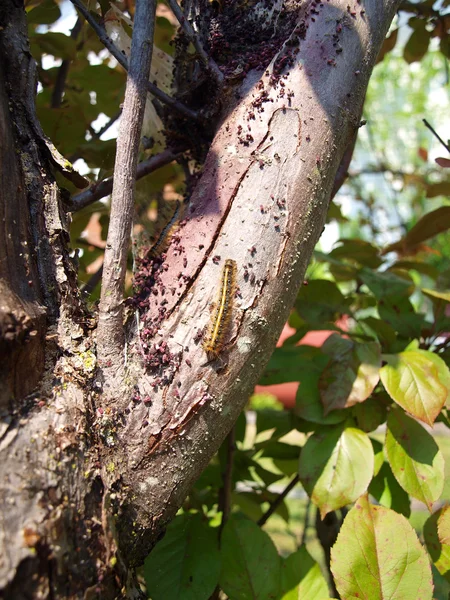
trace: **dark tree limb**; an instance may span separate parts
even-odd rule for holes
[[[201,60],[206,68],[212,75],[220,87],[223,83],[224,77],[217,64],[205,51],[202,44],[190,23],[183,13],[177,1],[178,0],[168,0],[170,8],[177,19],[187,38],[194,46]]]
[[[51,108],[59,108],[62,102],[66,81],[72,59],[64,59],[59,68],[51,98]],[[83,23],[83,18],[79,17],[71,31],[70,36],[73,40],[77,38],[82,29]]]
[[[154,28],[156,5],[155,0],[138,0],[136,4],[135,19],[133,30],[130,61],[124,102],[117,143],[117,149],[111,203],[110,223],[105,251],[99,312],[98,335],[98,355],[104,366],[113,366],[117,369],[123,365],[124,334],[123,321],[123,302],[127,255],[129,249],[134,203],[137,163],[153,47]]]
[[[118,49],[109,37],[104,28],[95,19],[90,12],[86,9],[81,0],[70,0],[98,35],[100,41],[110,52],[122,67],[127,71],[129,68],[128,61],[124,54]],[[198,114],[187,107],[174,98],[168,95],[161,90],[154,84],[147,80],[146,84],[147,90],[162,102],[190,119],[196,120],[199,118]]]
[[[289,484],[285,488],[276,498],[270,505],[267,511],[262,516],[258,521],[258,525],[262,527],[272,515],[273,515],[292,489],[296,486],[299,481],[299,476],[297,473],[293,478]]]
[[[80,210],[98,200],[109,195],[113,188],[114,177],[103,180],[99,183],[95,183],[85,190],[71,197],[67,204],[67,209],[73,212]],[[156,155],[152,156],[141,162],[137,165],[136,176],[136,180],[141,178],[174,161],[180,155],[182,151],[168,149]]]
[[[428,128],[439,141],[444,147],[448,152],[450,152],[450,148],[449,144],[445,143],[444,141],[439,135],[436,131],[426,119],[423,119],[423,121],[424,125]]]
[[[218,508],[219,512],[222,512],[222,516],[220,528],[220,534],[221,534],[229,516],[231,508],[232,486],[232,476],[234,455],[236,447],[235,446],[235,427],[234,425],[226,439],[226,458],[223,471],[222,472],[222,486],[219,492],[219,501]]]

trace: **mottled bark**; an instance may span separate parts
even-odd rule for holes
[[[38,127],[34,113],[35,68],[28,49],[23,8],[13,0],[8,0],[2,14],[1,73],[6,85],[1,87],[1,211],[5,235],[0,237],[2,356],[7,349],[8,372],[2,392],[3,426],[0,444],[0,495],[3,517],[0,527],[0,588],[5,598],[90,598],[141,597],[131,569],[141,563],[234,423],[270,355],[287,316],[324,223],[335,174],[345,150],[357,129],[370,73],[398,2],[391,0],[291,3],[289,44],[280,50],[267,71],[242,73],[239,86],[231,73],[222,98],[222,119],[184,219],[164,259],[149,264],[150,299],[141,299],[139,335],[136,316],[132,310],[126,334],[125,375],[119,380],[96,366],[95,316],[83,313],[69,256],[66,219],[51,170],[51,152]],[[197,332],[207,325],[226,258],[237,261],[239,293],[234,301],[229,347],[220,361],[208,364]]]

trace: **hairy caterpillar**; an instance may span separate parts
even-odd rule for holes
[[[227,259],[223,268],[218,303],[214,305],[214,309],[211,318],[208,334],[203,344],[203,347],[210,361],[218,358],[225,345],[225,338],[228,328],[232,312],[235,289],[236,289],[236,272],[237,268],[235,260]]]
[[[176,207],[174,212],[171,218],[161,231],[158,238],[149,251],[149,255],[154,258],[159,255],[166,250],[168,246],[175,227],[180,218],[181,214],[182,204],[180,201],[176,201]]]

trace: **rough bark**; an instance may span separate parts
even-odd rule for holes
[[[96,366],[95,317],[83,313],[69,256],[66,219],[52,174],[50,150],[35,120],[33,98],[36,71],[28,49],[23,8],[13,0],[7,0],[2,16],[1,103],[1,213],[6,234],[0,238],[2,354],[9,343],[8,374],[2,397],[4,422],[0,444],[0,495],[3,517],[0,527],[0,588],[5,598],[53,597],[62,598],[142,596],[133,576],[133,566],[140,564],[184,499],[191,486],[231,428],[268,359],[287,316],[324,223],[334,178],[342,157],[357,128],[369,77],[398,1],[382,0],[290,3],[294,27],[288,32],[289,40],[265,72],[246,72],[237,94],[224,95],[222,119],[184,219],[164,259],[141,265],[140,280],[152,287],[151,295],[140,294],[139,321],[132,310],[126,333],[125,375],[120,379]],[[234,302],[229,346],[219,361],[208,363],[197,334],[210,319],[210,304],[215,300],[223,263],[229,257],[238,263],[238,293]]]

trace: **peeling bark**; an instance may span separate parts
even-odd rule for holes
[[[95,317],[84,312],[76,287],[75,270],[69,258],[66,217],[52,173],[48,146],[36,125],[33,100],[35,71],[27,43],[23,8],[8,0],[2,16],[1,103],[1,214],[6,234],[0,238],[1,352],[8,352],[8,373],[2,393],[3,420],[0,442],[0,495],[3,517],[0,527],[0,588],[5,598],[91,598],[142,597],[132,569],[144,559],[237,418],[270,355],[296,295],[314,247],[322,231],[335,175],[342,157],[359,124],[364,96],[377,54],[399,1],[389,0],[346,1],[289,3],[295,13],[289,41],[265,72],[249,71],[225,98],[221,121],[185,217],[164,258],[141,263],[139,277],[153,289],[137,297],[139,311],[129,310],[123,378],[96,366]],[[220,361],[208,363],[198,333],[210,320],[210,305],[215,299],[225,259],[236,260],[238,293],[234,303],[228,347]]]

